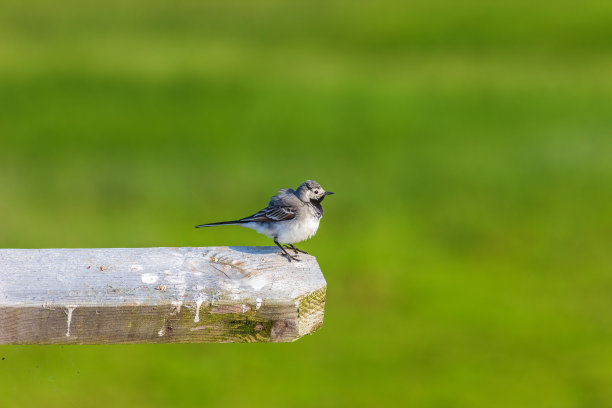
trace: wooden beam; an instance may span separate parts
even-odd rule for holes
[[[293,341],[318,329],[323,323],[326,283],[314,256],[299,254],[301,262],[288,262],[275,247],[187,247],[179,248],[46,249],[0,249],[0,344],[81,344],[148,343],[241,342],[280,342]]]

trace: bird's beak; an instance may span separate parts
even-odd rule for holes
[[[326,191],[324,195],[326,195],[324,196],[335,194],[332,192]]]

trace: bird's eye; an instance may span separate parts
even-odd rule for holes
[[[317,194],[320,192],[317,190],[315,190],[314,193]]]

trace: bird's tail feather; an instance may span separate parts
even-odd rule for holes
[[[214,226],[227,225],[236,225],[244,223],[244,221],[240,220],[235,220],[233,221],[217,222],[213,223],[203,224],[195,226],[195,228],[206,227]]]

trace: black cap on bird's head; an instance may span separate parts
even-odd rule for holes
[[[330,195],[335,193],[326,191],[320,186],[320,184],[312,180],[307,180],[298,187],[296,194],[302,201],[307,202],[314,202],[319,203],[323,200],[325,196]]]

